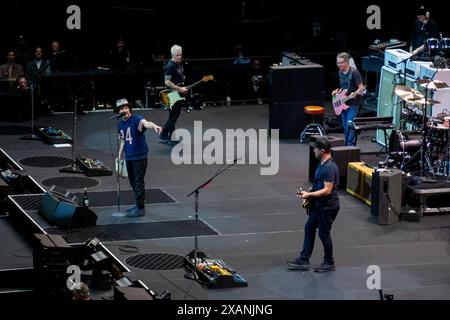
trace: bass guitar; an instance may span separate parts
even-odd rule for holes
[[[362,95],[366,94],[366,88],[361,88],[347,96],[347,90],[345,89],[340,92],[341,93],[336,93],[332,98],[332,104],[336,115],[341,115],[342,111],[347,109],[350,107],[345,103],[351,99],[352,99],[358,95]]]
[[[174,104],[181,100],[185,100],[184,96],[182,96],[179,92],[175,90],[168,89],[160,92],[160,96],[161,102],[164,106],[164,107],[169,108],[171,109]],[[187,89],[190,89],[204,82],[207,82],[212,80],[215,78],[211,75],[206,75],[200,80],[190,85],[186,86]]]

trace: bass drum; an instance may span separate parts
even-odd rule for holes
[[[399,152],[406,153],[412,156],[418,151],[420,150],[422,143],[422,135],[415,131],[401,131],[393,130],[390,136],[389,141],[389,153],[395,152]]]

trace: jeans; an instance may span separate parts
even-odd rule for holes
[[[314,246],[316,231],[318,228],[318,235],[322,242],[324,249],[324,263],[332,265],[334,264],[333,249],[333,245],[331,235],[330,233],[332,225],[338,213],[339,208],[327,209],[322,206],[312,206],[309,217],[305,225],[305,234],[303,248],[300,254],[300,260],[308,262],[312,254]]]
[[[140,160],[127,160],[126,163],[128,174],[129,182],[135,194],[136,204],[139,209],[145,208],[145,182],[144,180],[146,172],[147,166],[147,159]]]
[[[175,129],[175,125],[180,115],[182,106],[183,106],[183,102],[181,101],[174,104],[170,110],[169,111],[169,117],[164,126],[161,133],[161,137],[168,138],[170,139],[172,134]]]
[[[347,139],[345,143],[346,147],[348,145],[353,145],[354,137],[355,139],[355,134],[354,130],[348,130],[348,123],[354,119],[357,116],[359,107],[355,105],[351,105],[347,110],[343,110],[341,114],[341,117],[344,130],[344,139]],[[347,137],[347,133],[348,135],[348,140]]]

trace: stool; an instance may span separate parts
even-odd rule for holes
[[[325,112],[323,107],[319,106],[305,106],[304,109],[304,113],[312,116],[312,123],[308,124],[302,132],[300,138],[300,143],[304,143],[303,142],[307,134],[308,136],[312,135],[320,135],[322,136],[326,134],[325,130],[322,126],[321,124],[315,122],[315,116],[318,115],[323,115]]]

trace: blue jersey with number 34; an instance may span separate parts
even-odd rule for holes
[[[125,122],[123,119],[119,122],[119,134],[122,139],[124,139],[125,144],[124,147],[125,156],[125,160],[139,160],[147,158],[147,154],[149,150],[147,144],[145,136],[145,131],[146,129],[143,125],[142,132],[138,130],[139,124],[142,119],[145,119],[140,115],[136,115],[132,114]]]

